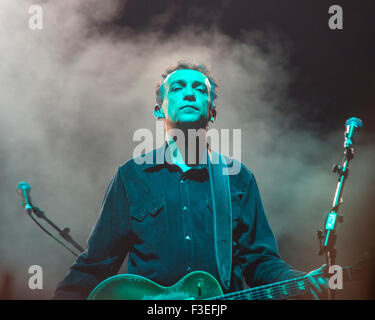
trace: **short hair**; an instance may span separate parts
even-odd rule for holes
[[[215,105],[215,100],[217,97],[217,88],[218,86],[216,81],[209,70],[208,70],[207,66],[201,63],[190,62],[186,61],[178,61],[177,64],[167,68],[161,76],[163,78],[159,80],[156,87],[156,101],[158,104],[162,104],[164,97],[164,88],[163,83],[166,78],[172,73],[178,70],[186,69],[195,70],[200,72],[207,77],[210,83],[211,87],[210,96],[211,100],[211,104],[210,108],[213,108]]]

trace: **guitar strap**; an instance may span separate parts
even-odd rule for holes
[[[232,218],[231,197],[229,179],[227,164],[225,158],[220,154],[212,151],[212,164],[209,156],[208,161],[210,180],[211,197],[213,213],[214,237],[216,262],[221,284],[227,290],[229,290],[231,277],[232,261]]]

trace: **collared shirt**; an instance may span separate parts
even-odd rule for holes
[[[85,299],[96,285],[107,278],[117,273],[125,257],[129,253],[128,266],[128,273],[141,275],[163,286],[171,286],[191,271],[206,271],[218,279],[214,247],[213,224],[208,169],[204,166],[183,172],[180,167],[165,161],[165,157],[168,147],[164,146],[142,156],[128,161],[118,169],[107,189],[100,214],[88,241],[88,249],[79,256],[62,282],[58,284],[54,299]],[[277,244],[266,217],[254,175],[242,163],[238,163],[242,169],[238,174],[229,176],[232,207],[232,224],[233,254],[230,292],[244,289],[243,278],[249,286],[266,284],[300,276],[306,274],[295,270],[281,259],[278,253]],[[226,158],[228,163],[237,160]]]
[[[183,156],[180,151],[174,139],[166,132],[165,135],[165,143],[166,143],[165,147],[168,147],[169,151],[164,158],[165,163],[168,158],[168,163],[174,164],[181,168],[182,172],[185,172],[193,168],[196,169],[200,169],[204,167],[207,167],[207,153],[205,152],[210,152],[209,148],[201,150],[204,154],[199,156],[201,156],[199,163],[197,163],[193,166],[188,166],[185,162]],[[194,156],[195,160],[196,160],[195,154]]]

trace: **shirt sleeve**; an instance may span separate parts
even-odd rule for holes
[[[250,286],[256,286],[303,276],[307,273],[295,270],[288,264],[282,260],[279,254],[276,240],[270,226],[264,210],[259,191],[255,178],[250,171],[250,178],[243,197],[242,202],[243,221],[245,221],[247,231],[242,234],[239,243],[241,255],[241,259],[244,263],[244,275],[246,283]]]
[[[91,233],[88,240],[88,248],[76,260],[63,280],[57,286],[53,299],[86,299],[95,286],[105,279],[117,273],[129,250],[129,241],[125,240],[129,232],[129,206],[124,186],[121,179],[120,171],[118,170],[108,186],[96,224]]]

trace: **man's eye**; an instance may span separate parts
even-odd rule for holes
[[[202,88],[198,88],[198,92],[199,91],[203,93],[206,93],[207,91],[207,90]]]
[[[172,91],[177,91],[181,89],[181,87],[174,87],[173,86]]]

